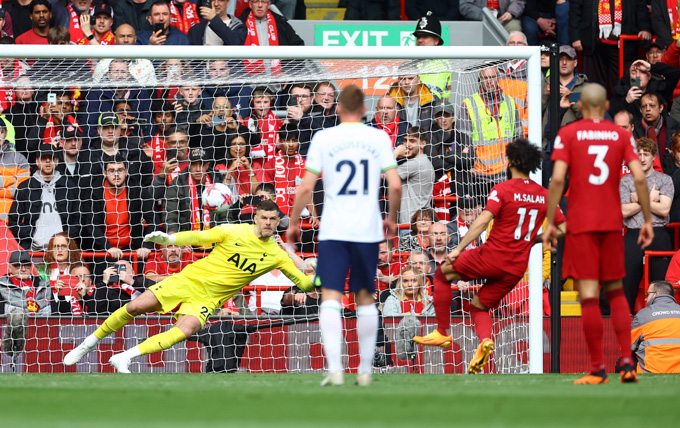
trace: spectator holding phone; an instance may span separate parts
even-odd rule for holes
[[[91,314],[95,313],[95,304],[93,296],[92,281],[90,269],[87,265],[81,262],[76,262],[71,265],[71,274],[64,277],[63,286],[54,291],[53,298],[51,305],[53,315],[62,315],[81,316],[86,313]]]
[[[78,35],[81,36],[79,40],[74,40],[74,31],[70,29],[72,41],[79,45],[92,45],[96,46],[103,45],[115,45],[115,37],[111,30],[113,23],[113,10],[111,5],[103,3],[92,7],[89,13],[82,13],[79,18],[81,30]]]
[[[190,41],[192,45],[231,45],[238,46],[244,44],[248,33],[245,25],[240,19],[227,15],[227,8],[231,0],[203,0],[199,8],[200,14],[203,19],[200,23],[191,28],[188,34]]]
[[[578,73],[577,68],[578,62],[576,50],[572,47],[568,45],[562,45],[559,50],[559,79],[560,85],[559,89],[560,99],[559,121],[562,126],[582,118],[582,115],[577,106],[577,102],[580,98],[580,93],[588,82],[587,76]],[[544,131],[543,146],[547,153],[552,153],[552,148],[548,146],[552,139],[550,133],[549,115],[550,84],[550,77],[548,76],[543,81],[542,85],[543,89],[542,96],[543,126]],[[550,164],[550,156],[546,156],[544,168]],[[550,172],[548,171],[543,175],[546,179],[550,177]]]
[[[641,99],[644,94],[649,93],[655,93],[661,95],[665,101],[673,100],[673,93],[674,89],[680,80],[680,68],[659,62],[652,64],[643,60],[637,60],[631,64],[629,71],[629,75],[621,78],[614,88],[610,100],[610,107],[608,112],[612,116],[622,110],[626,110],[633,114],[635,123],[639,123],[642,119],[641,109]]]
[[[246,142],[247,146],[251,146],[259,144],[259,140],[254,141],[255,136],[251,134],[247,127],[238,122],[231,103],[227,97],[219,96],[214,98],[212,105],[212,110],[208,113],[200,117],[198,121],[202,125],[199,131],[192,135],[192,146],[195,147],[199,146],[212,153],[215,164],[224,164],[231,155],[227,153],[229,149],[229,144],[235,136],[242,136]]]
[[[143,277],[137,277],[130,262],[126,260],[119,260],[108,266],[103,272],[102,280],[95,285],[94,298],[96,302],[96,314],[109,314],[113,312],[140,295],[145,290]]]
[[[173,104],[176,112],[176,126],[186,130],[191,135],[197,133],[200,126],[199,120],[203,115],[205,111],[210,110],[203,104],[202,89],[196,84],[187,82],[193,80],[192,77],[184,76],[187,81],[180,85],[178,93],[175,95]]]
[[[189,38],[175,27],[170,25],[171,21],[170,5],[164,0],[157,0],[151,5],[147,19],[152,28],[151,30],[146,30],[138,32],[137,37],[137,44],[142,45],[189,45]]]

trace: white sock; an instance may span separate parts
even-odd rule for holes
[[[343,366],[341,357],[342,341],[342,321],[340,312],[341,308],[340,302],[333,300],[326,300],[321,303],[319,311],[319,322],[324,350],[326,357],[328,369],[329,373],[333,373],[343,371]]]
[[[359,374],[367,373],[371,375],[377,339],[378,327],[378,311],[375,304],[357,306],[357,330],[359,343],[360,357],[360,363],[358,371]]]
[[[133,347],[127,350],[122,353],[124,355],[129,359],[131,359],[139,356],[142,355],[142,354],[138,346]]]
[[[88,335],[83,342],[84,345],[88,347],[92,347],[97,345],[100,340],[93,334]]]

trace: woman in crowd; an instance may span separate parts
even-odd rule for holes
[[[399,244],[399,251],[404,252],[409,252],[415,249],[424,249],[428,248],[430,239],[429,236],[429,229],[432,224],[440,220],[432,208],[422,208],[414,213],[411,218],[411,232],[408,234],[401,237]]]
[[[390,296],[386,299],[382,309],[382,316],[399,316],[408,314],[423,315],[429,316],[435,314],[432,302],[432,298],[426,294],[425,286],[424,275],[420,274],[413,265],[408,264],[403,269],[394,289],[391,290]]]

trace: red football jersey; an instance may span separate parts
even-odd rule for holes
[[[494,222],[487,240],[481,247],[481,255],[486,260],[491,260],[500,269],[508,273],[520,276],[525,273],[528,263],[530,251],[546,216],[548,190],[531,180],[519,179],[511,179],[493,187],[489,195],[485,209],[494,214]],[[564,216],[558,206],[554,223],[559,224],[564,223]]]
[[[577,233],[621,230],[623,222],[619,192],[620,173],[622,162],[628,163],[638,159],[634,137],[630,133],[609,121],[582,119],[561,128],[555,140],[552,161],[562,160],[569,165],[568,233]]]

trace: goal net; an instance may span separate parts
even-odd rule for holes
[[[455,246],[484,207],[490,187],[505,179],[504,145],[520,135],[540,143],[540,84],[538,48],[392,48],[364,49],[176,47],[150,50],[144,47],[7,46],[0,55],[0,113],[2,205],[0,228],[0,323],[3,327],[0,372],[109,372],[109,357],[171,327],[173,315],[142,315],[108,338],[72,369],[62,365],[63,356],[93,331],[109,314],[160,281],[210,253],[211,246],[157,247],[141,241],[151,231],[204,230],[228,223],[252,223],[256,204],[265,198],[277,202],[282,220],[277,233],[284,239],[288,218],[304,169],[305,156],[314,132],[339,124],[335,108],[338,93],[352,83],[365,90],[366,122],[390,135],[400,167],[423,155],[425,167],[403,169],[404,194],[399,215],[400,237],[382,244],[376,296],[382,316],[374,370],[384,372],[464,373],[478,343],[469,318],[470,299],[483,283],[455,283],[451,319],[453,346],[450,350],[417,348],[409,338],[435,329],[431,282],[437,260]],[[133,360],[132,372],[274,371],[279,372],[313,372],[325,369],[317,315],[320,295],[301,292],[279,271],[259,277],[212,315],[202,331],[170,349]],[[541,251],[535,248],[527,275],[493,313],[496,349],[487,371],[502,373],[543,372],[543,315]],[[316,233],[323,209],[322,179],[302,215],[302,241],[288,250],[301,271],[312,274],[316,266]],[[359,363],[354,300],[347,294],[343,302],[345,364],[353,372]],[[246,272],[251,269],[246,260],[230,260]],[[403,279],[412,273],[417,279],[412,287]],[[485,93],[498,94],[495,103]],[[488,232],[472,245],[481,245]],[[385,192],[380,206],[387,207]]]

